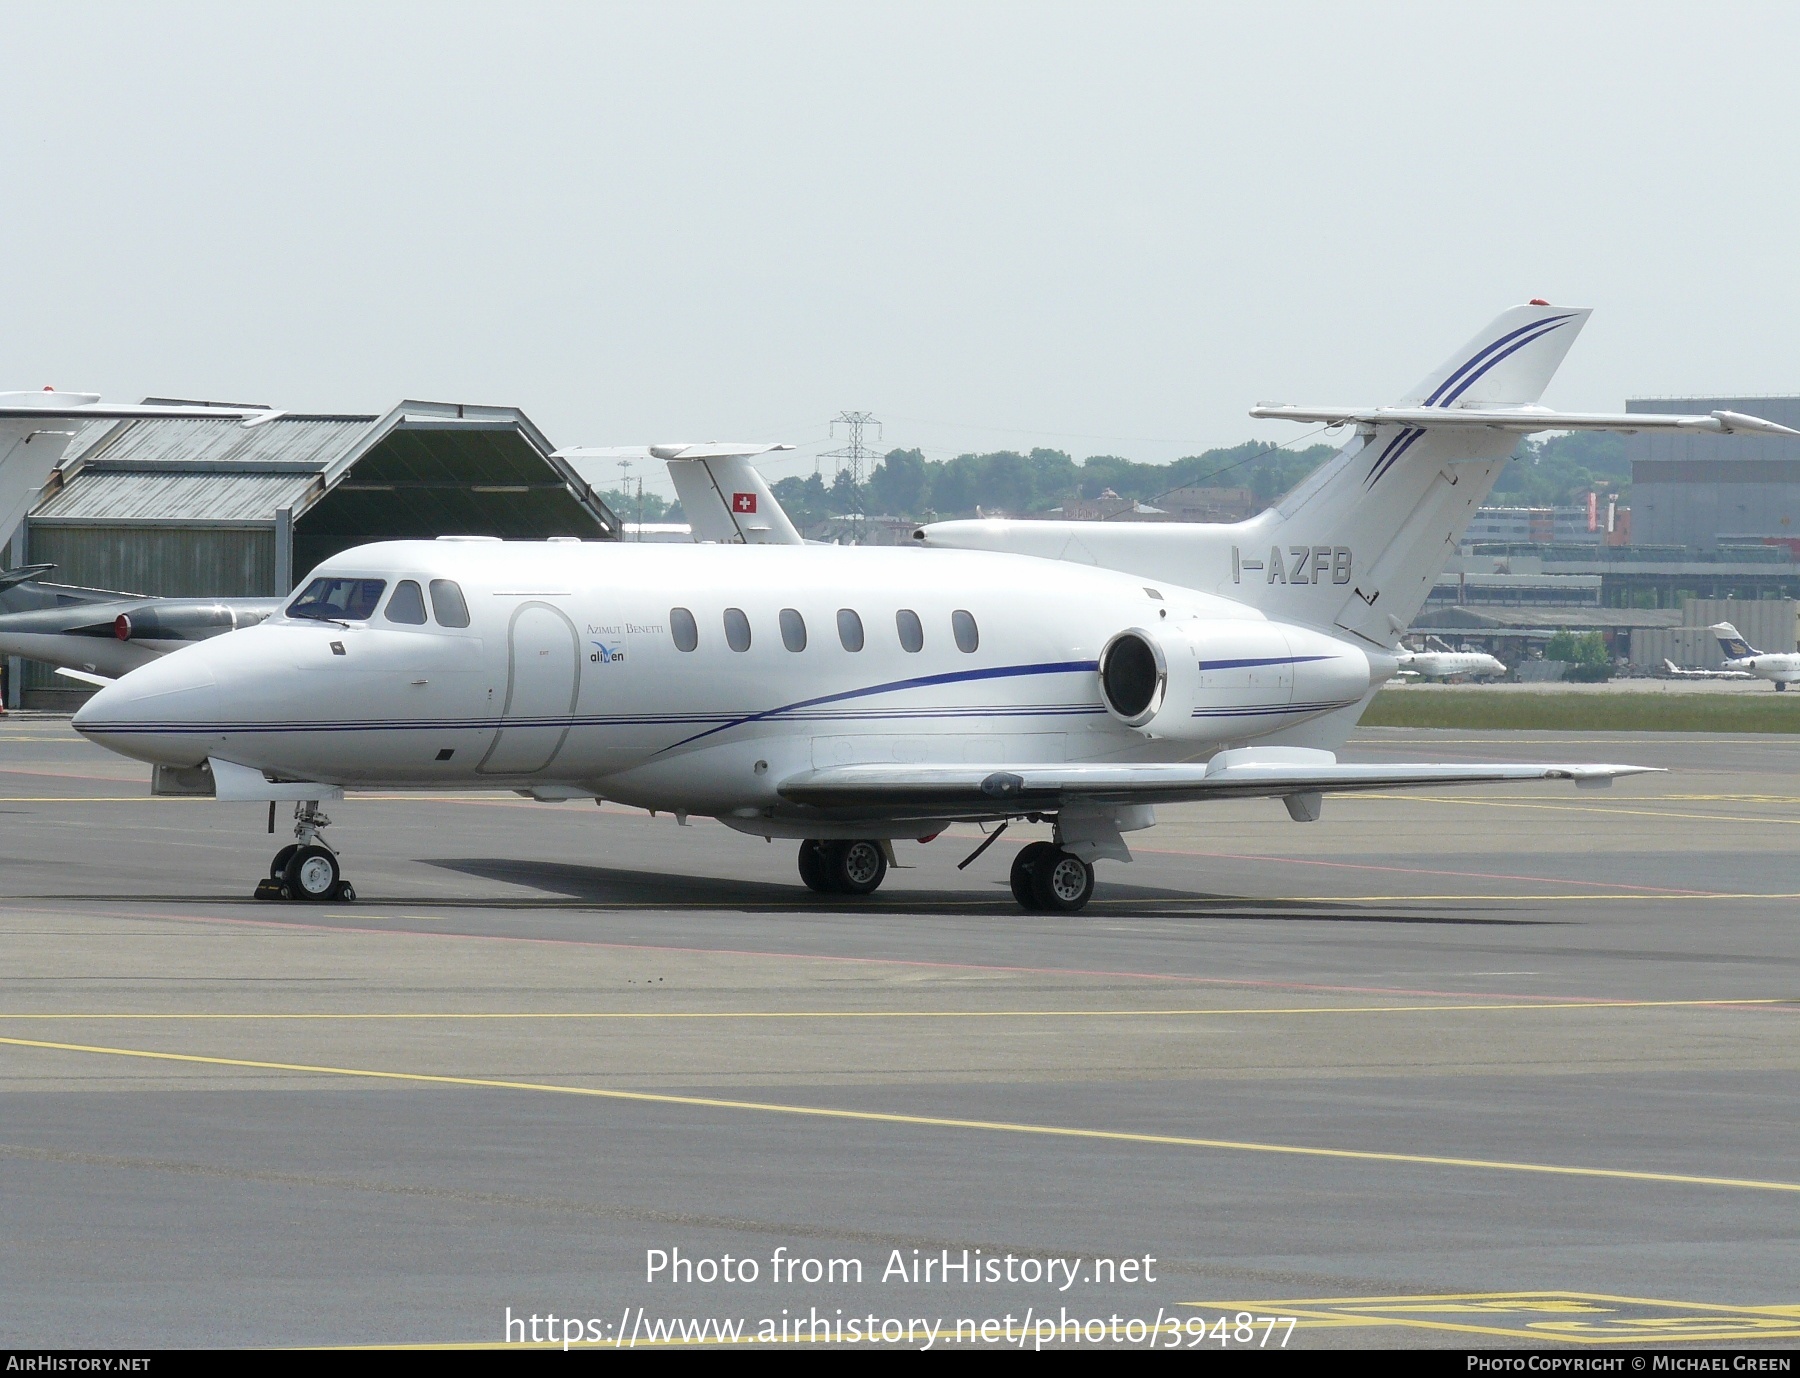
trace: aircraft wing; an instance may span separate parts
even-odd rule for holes
[[[1637,413],[1558,412],[1535,406],[1495,407],[1306,407],[1283,404],[1261,404],[1249,411],[1252,418],[1320,422],[1332,427],[1348,424],[1435,428],[1452,427],[1480,427],[1522,433],[1556,430],[1651,431],[1696,431],[1723,434],[1748,434],[1800,436],[1800,432],[1764,419],[1730,411],[1714,411],[1704,415]]]
[[[1658,768],[1613,764],[1350,764],[1337,762],[1332,753],[1289,748],[1244,748],[1219,753],[1208,763],[1016,765],[844,765],[791,776],[778,789],[784,800],[830,810],[868,815],[911,816],[1000,817],[1086,805],[1110,806],[1550,780],[1567,780],[1588,788],[1608,786],[1617,777],[1652,772]]]

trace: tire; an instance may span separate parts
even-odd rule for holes
[[[1093,867],[1072,854],[1054,848],[1040,856],[1031,869],[1032,891],[1039,908],[1048,912],[1073,913],[1083,908],[1091,898],[1094,886]]]
[[[320,902],[334,898],[341,877],[336,857],[327,849],[317,845],[297,849],[289,861],[285,878],[286,887],[299,899]]]
[[[817,840],[809,839],[801,842],[798,857],[798,867],[801,878],[809,889],[818,893],[830,893],[833,889],[827,870],[825,844]]]
[[[835,891],[851,895],[868,895],[878,889],[885,877],[888,867],[884,851],[878,842],[858,840],[830,844],[825,853],[826,870]]]
[[[298,848],[297,844],[288,844],[279,850],[271,863],[270,878],[279,880],[285,875],[288,865]]]
[[[1040,907],[1034,894],[1031,875],[1033,866],[1043,854],[1055,850],[1053,844],[1045,841],[1037,841],[1028,844],[1019,851],[1014,860],[1010,874],[1010,883],[1013,895],[1018,904],[1027,911],[1037,911]]]

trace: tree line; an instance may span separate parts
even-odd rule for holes
[[[896,449],[886,454],[859,488],[844,470],[828,481],[818,475],[783,478],[771,487],[797,527],[810,528],[845,515],[890,516],[919,521],[974,516],[978,512],[1017,515],[1043,514],[1074,498],[1095,499],[1108,492],[1155,507],[1159,497],[1183,487],[1248,488],[1257,505],[1269,505],[1336,452],[1336,446],[1317,444],[1298,450],[1279,449],[1264,442],[1250,441],[1161,464],[1143,463],[1112,455],[1097,455],[1078,461],[1063,451],[1046,449],[963,454],[947,460],[928,460],[918,449]],[[1488,503],[1499,506],[1555,506],[1581,502],[1592,488],[1629,497],[1629,468],[1621,436],[1590,431],[1523,442],[1498,481]],[[615,489],[600,494],[625,521],[683,521],[680,505],[648,492],[641,497]]]

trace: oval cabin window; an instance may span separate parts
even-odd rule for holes
[[[965,610],[957,610],[952,613],[952,625],[954,638],[958,649],[964,653],[973,653],[978,649],[979,637],[977,625],[972,615]]]
[[[865,643],[863,624],[858,613],[849,609],[840,609],[837,613],[837,625],[841,643],[845,650],[851,652],[861,652]]]
[[[807,644],[807,634],[803,616],[794,608],[784,608],[779,613],[779,626],[784,645],[789,652],[802,652]]]
[[[670,626],[672,637],[679,651],[692,652],[697,648],[698,638],[697,623],[691,611],[685,608],[678,607],[670,609]]]
[[[897,630],[902,649],[913,654],[922,650],[923,644],[922,624],[916,612],[905,608],[896,613]]]
[[[729,608],[724,611],[723,620],[727,643],[730,649],[735,652],[746,652],[751,644],[751,629],[747,616],[741,609]]]

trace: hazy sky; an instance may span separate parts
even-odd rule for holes
[[[297,409],[381,410],[403,397],[519,404],[560,445],[715,439],[792,440],[804,449],[770,473],[809,472],[834,412],[866,408],[885,421],[884,441],[931,455],[1038,445],[1155,460],[1296,429],[1247,420],[1255,401],[1388,401],[1503,307],[1536,296],[1598,310],[1545,401],[1616,408],[1628,394],[1799,392],[1800,7],[1789,5],[1522,4],[795,4],[28,4],[0,2],[0,108],[9,185],[0,197],[0,385],[250,399]]]

